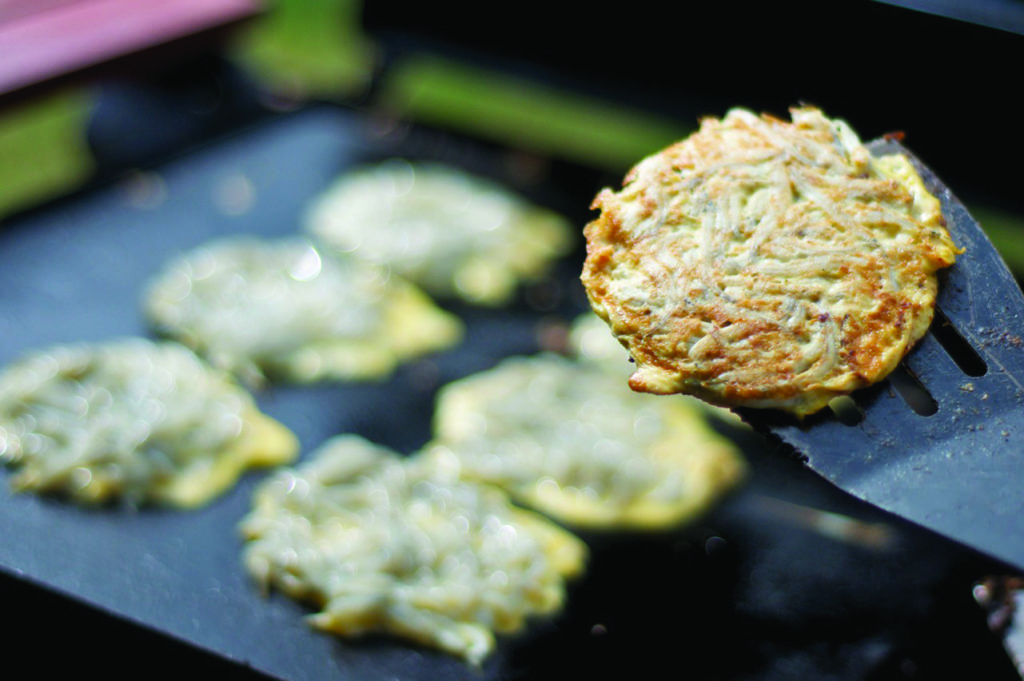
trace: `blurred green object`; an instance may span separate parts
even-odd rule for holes
[[[618,107],[590,98],[558,90],[538,83],[440,58],[420,56],[396,64],[380,85],[380,104],[400,116],[498,142],[512,148],[523,149],[615,172],[624,172],[641,158],[689,134],[697,121],[675,122],[644,112]]]
[[[23,102],[0,112],[0,220],[13,211],[39,203],[59,193],[71,190],[86,181],[92,173],[93,165],[84,136],[85,126],[92,104],[91,94],[81,88],[57,92],[41,98]]]
[[[269,10],[240,31],[229,50],[229,54],[252,73],[271,90],[299,99],[315,98],[333,100],[349,100],[362,94],[369,85],[374,59],[373,45],[362,33],[359,18],[361,0],[278,0],[268,3]]]
[[[1018,278],[1024,281],[1024,221],[1024,215],[1000,210],[984,204],[974,204],[969,207],[970,214],[976,219],[1008,265]]]

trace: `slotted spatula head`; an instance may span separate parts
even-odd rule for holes
[[[771,410],[742,410],[741,415],[758,430],[770,432],[795,449],[812,469],[855,496],[1019,568],[1024,568],[1024,296],[1003,260],[966,209],[928,168],[894,140],[882,139],[868,144],[873,154],[903,153],[914,163],[931,192],[940,199],[950,233],[958,246],[965,249],[952,267],[941,273],[938,312],[930,330],[886,381],[851,395],[852,404],[806,418],[803,422]]]

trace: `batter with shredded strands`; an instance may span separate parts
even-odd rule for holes
[[[100,343],[55,346],[23,356],[0,373],[0,461],[18,467],[12,482],[16,489],[58,493],[90,505],[119,498],[130,504],[155,503],[188,508],[201,505],[226,490],[247,467],[287,463],[298,453],[298,441],[288,429],[260,412],[249,394],[222,372],[211,368],[187,349],[173,342],[156,343],[143,339],[130,338]]]
[[[735,108],[722,119],[704,119],[697,133],[640,162],[627,174],[622,191],[603,190],[592,203],[601,216],[586,226],[587,256],[581,276],[594,311],[606,321],[638,365],[628,382],[634,390],[664,394],[686,392],[723,406],[774,407],[802,416],[823,408],[831,399],[884,379],[930,326],[937,292],[937,270],[953,265],[957,251],[946,229],[939,201],[927,191],[914,167],[902,154],[873,158],[846,122],[828,119],[816,108],[795,108],[790,122]]]
[[[499,306],[511,302],[520,283],[541,279],[556,259],[566,254],[573,245],[571,228],[566,218],[536,205],[499,184],[444,164],[394,159],[352,171],[339,178],[310,208],[306,229],[327,245],[374,263],[384,265],[438,297],[452,297],[483,306]]]
[[[421,456],[404,457],[354,435],[343,435],[327,441],[298,468],[281,470],[257,489],[253,509],[242,522],[242,531],[249,541],[243,554],[247,570],[259,583],[322,606],[309,620],[318,628],[350,637],[370,633],[389,633],[457,655],[476,665],[495,649],[494,632],[509,633],[524,629],[528,617],[557,612],[565,599],[565,580],[582,572],[587,550],[582,541],[539,515],[511,506],[506,495],[493,487],[462,481]]]
[[[520,503],[576,527],[657,529],[674,526],[698,516],[740,481],[745,470],[743,460],[733,444],[710,427],[697,399],[662,400],[630,391],[619,376],[595,365],[548,353],[532,356],[507,358],[494,367],[446,385],[439,392],[434,422],[434,439],[426,450],[440,468],[451,468],[464,478],[498,485]]]
[[[345,256],[327,253],[303,238],[266,239],[253,236],[237,236],[211,241],[172,260],[150,283],[144,298],[145,312],[156,330],[193,348],[216,366],[231,371],[250,384],[259,385],[269,379],[303,383],[328,380],[376,380],[389,376],[401,362],[453,346],[462,338],[462,321],[439,307],[418,288],[383,268]]]

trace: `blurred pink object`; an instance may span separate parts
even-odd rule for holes
[[[262,11],[263,3],[255,0],[0,0],[0,98],[19,93],[118,61],[145,70],[148,62],[142,61],[140,53],[146,52],[148,61],[154,64],[169,57],[170,48],[187,49],[221,34],[223,30]],[[130,56],[140,57],[135,63],[124,60]]]

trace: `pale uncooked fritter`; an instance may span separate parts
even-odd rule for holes
[[[617,374],[553,354],[507,358],[491,369],[446,385],[439,393],[434,422],[434,441],[426,449],[439,466],[466,478],[499,485],[519,501],[573,526],[659,528],[694,518],[739,481],[746,467],[734,445],[707,425],[704,411],[691,400],[659,398],[632,392]]]
[[[792,123],[735,108],[723,119],[704,119],[697,133],[640,162],[627,174],[622,191],[603,190],[592,204],[602,214],[585,228],[588,253],[582,276],[592,306],[638,363],[629,383],[635,390],[657,393],[689,392],[718,405],[778,408],[802,415],[817,411],[834,398],[883,379],[926,331],[932,319],[937,289],[937,270],[953,264],[957,251],[946,229],[939,201],[928,192],[912,164],[902,155],[873,158],[848,125],[809,107],[792,110]]]
[[[495,488],[459,480],[418,455],[407,459],[354,435],[342,435],[327,441],[297,468],[280,470],[260,486],[254,498],[254,507],[240,525],[248,542],[243,553],[247,571],[264,587],[271,586],[322,608],[309,619],[315,627],[343,635],[389,633],[460,656],[472,663],[479,664],[495,647],[494,632],[509,633],[522,629],[530,616],[554,613],[561,608],[565,595],[565,580],[582,572],[586,555],[583,542],[539,515],[511,506],[506,495]]]
[[[593,312],[586,312],[576,317],[568,328],[568,349],[579,361],[605,368],[608,372],[616,372],[623,377],[632,372],[632,365],[629,361],[629,354],[615,338],[609,333],[607,324]]]
[[[149,286],[144,301],[147,316],[158,331],[195,349],[212,363],[256,385],[268,378],[303,383],[324,380],[366,380],[387,377],[401,361],[453,346],[462,336],[462,323],[453,315],[441,309],[422,290],[381,268],[353,258],[327,253],[302,238],[264,239],[246,236],[221,239],[201,246],[171,261]]]
[[[129,338],[100,343],[62,345],[31,353],[9,365],[0,376],[0,460],[18,468],[12,482],[16,489],[58,493],[88,504],[120,498],[131,504],[154,503],[185,507],[199,506],[226,490],[248,466],[271,466],[292,460],[298,451],[298,441],[287,428],[259,412],[250,395],[225,374],[206,365],[188,349],[175,343]]]
[[[437,297],[457,297],[475,304],[495,306],[509,302],[520,283],[542,276],[553,260],[565,254],[572,245],[573,235],[567,221],[558,214],[534,205],[496,183],[439,163],[410,163],[398,158],[374,166],[363,168],[342,176],[310,207],[306,229],[327,244],[370,261],[388,266]]]

